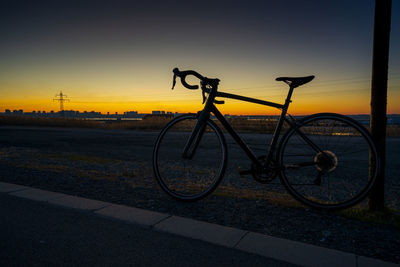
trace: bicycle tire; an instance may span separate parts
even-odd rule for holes
[[[344,209],[353,206],[365,199],[370,192],[375,182],[380,166],[378,154],[369,132],[358,122],[351,118],[339,114],[329,113],[321,113],[308,116],[301,120],[296,127],[291,127],[282,138],[277,155],[281,167],[280,178],[287,191],[296,199],[302,203],[317,209],[334,210]],[[305,136],[320,148],[319,152],[314,149],[305,140],[302,135]],[[369,162],[371,158],[371,176],[369,170]]]
[[[225,139],[223,134],[217,125],[211,120],[206,121],[207,125],[204,133],[197,147],[193,158],[189,159],[182,158],[182,152],[186,143],[194,128],[198,119],[197,115],[188,114],[180,116],[174,119],[165,126],[160,133],[156,141],[153,152],[153,166],[154,174],[158,183],[162,190],[175,199],[186,202],[199,200],[204,198],[213,192],[221,181],[225,171],[227,158],[227,148]]]

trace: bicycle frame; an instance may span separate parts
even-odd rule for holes
[[[217,91],[217,84],[210,89],[202,84],[202,88],[203,92],[207,92],[209,94],[204,108],[200,113],[197,123],[184,149],[183,154],[183,158],[192,158],[205,130],[206,120],[208,120],[211,112],[218,119],[227,131],[246,154],[253,163],[260,167],[261,164],[254,153],[231,126],[215,105],[215,103],[223,103],[214,99],[217,97],[221,97],[234,99],[263,105],[277,108],[282,110],[280,117],[273,134],[265,162],[265,167],[269,166],[273,160],[278,142],[280,133],[284,122],[286,121],[291,127],[296,127],[296,123],[286,117],[288,108],[291,102],[291,98],[294,88],[295,87],[290,86],[284,105],[276,103],[238,95]],[[312,148],[318,152],[322,152],[312,141],[299,131],[297,131],[300,135]]]
[[[194,76],[200,80],[204,107],[196,114],[182,115],[169,122],[160,133],[156,141],[153,152],[153,168],[158,184],[169,196],[182,201],[193,201],[202,199],[214,191],[222,180],[227,166],[227,144],[223,134],[219,128],[221,124],[250,160],[251,167],[246,170],[238,169],[240,176],[250,175],[258,182],[265,184],[270,182],[278,176],[289,193],[302,203],[315,208],[330,210],[347,208],[358,203],[366,197],[373,187],[379,172],[379,156],[368,130],[354,119],[336,113],[317,113],[298,120],[287,114],[294,89],[311,81],[316,76],[294,77],[277,77],[275,81],[282,81],[290,86],[284,104],[280,104],[253,98],[218,91],[219,79],[205,77],[193,70],[181,71],[174,67],[172,90],[178,77],[184,87],[192,90],[199,89],[198,85],[186,83],[187,76]],[[280,116],[276,123],[272,138],[268,137],[270,144],[261,155],[255,154],[233,128],[230,123],[218,109],[216,104],[224,104],[219,97],[233,99],[280,109]],[[210,117],[219,121],[218,126]],[[285,121],[290,128],[283,127]],[[189,126],[192,130],[187,132]],[[285,130],[284,135],[280,135]]]

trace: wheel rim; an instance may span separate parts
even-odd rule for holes
[[[196,200],[204,197],[213,191],[218,184],[222,176],[225,169],[225,154],[226,147],[224,147],[222,138],[215,125],[209,122],[194,155],[192,159],[182,158],[182,151],[198,119],[190,115],[179,119],[174,122],[167,128],[162,131],[156,143],[156,150],[154,156],[154,163],[155,174],[159,183],[163,190],[173,197],[182,200]]]
[[[305,204],[318,208],[336,209],[351,206],[362,200],[371,188],[376,174],[369,180],[369,167],[370,149],[372,159],[377,162],[376,151],[368,134],[356,123],[345,118],[333,116],[319,116],[304,121],[300,129],[308,138],[318,145],[322,151],[316,151],[311,148],[296,131],[292,130],[285,137],[281,146],[280,157],[281,163],[284,168],[281,172],[282,181],[293,196]],[[286,168],[285,166],[297,166],[305,162],[311,162],[301,167]]]

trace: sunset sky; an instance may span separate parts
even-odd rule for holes
[[[284,83],[274,81],[277,76],[295,76],[316,75],[315,80],[295,90],[289,114],[306,114],[325,111],[349,114],[369,113],[374,4],[373,0],[346,0],[324,1],[319,0],[241,1],[133,1],[82,1],[2,1],[0,13],[0,113],[7,109],[22,109],[27,112],[35,110],[58,111],[60,105],[52,100],[61,89],[71,101],[64,104],[66,110],[95,111],[115,113],[133,110],[143,113],[159,110],[175,112],[193,112],[201,109],[201,92],[188,90],[179,84],[171,91],[172,69],[178,66],[181,70],[193,69],[208,77],[221,79],[220,90],[282,103],[288,88]],[[388,113],[400,113],[400,9],[400,1],[393,1],[389,72]],[[277,110],[262,106],[227,99],[225,105],[219,106],[224,113],[235,114],[276,114]]]

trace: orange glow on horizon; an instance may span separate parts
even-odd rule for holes
[[[101,112],[103,115],[108,113],[113,114],[117,113],[122,114],[127,111],[136,111],[139,113],[150,113],[155,110],[181,113],[196,112],[202,109],[201,98],[194,100],[159,101],[146,101],[137,102],[133,101],[102,103],[80,103],[68,102],[64,103],[64,110],[73,110],[81,112],[89,111]],[[323,98],[311,99],[294,99],[289,108],[288,113],[294,115],[304,115],[322,112],[332,112],[346,114],[370,114],[369,98],[364,97],[355,102],[352,98],[346,98],[336,97],[327,99],[323,102]],[[279,115],[281,111],[275,108],[256,104],[248,103],[229,99],[225,99],[225,104],[216,106],[223,114],[238,115]],[[18,101],[17,100],[4,102],[0,100],[0,112],[4,112],[6,109],[13,110],[17,110],[21,109],[25,112],[40,111],[49,111],[59,112],[59,104],[56,102],[52,102],[41,100],[34,100]],[[388,108],[388,113],[400,113],[400,107]],[[282,104],[284,101],[273,101]]]
[[[128,111],[136,111],[140,113],[150,113],[155,110],[181,113],[196,112],[203,108],[200,90],[187,90],[181,86],[177,87],[174,91],[165,88],[169,81],[170,77],[166,77],[166,81],[160,82],[156,89],[146,88],[139,91],[128,87],[112,91],[100,88],[93,85],[84,91],[79,87],[73,87],[68,90],[63,90],[70,102],[64,102],[64,110],[87,111],[95,111],[104,114],[117,112],[121,114]],[[367,83],[357,87],[341,86],[339,91],[335,86],[321,86],[322,82],[314,84],[310,83],[299,89],[295,89],[288,113],[294,115],[304,115],[322,112],[332,112],[346,114],[370,114],[370,96]],[[52,101],[53,94],[58,92],[54,90],[45,91],[36,89],[39,93],[33,96],[28,95],[23,99],[11,89],[1,93],[0,106],[0,112],[4,112],[6,109],[13,110],[21,109],[25,112],[39,111],[58,112],[60,108],[58,101]],[[217,105],[223,114],[238,115],[280,115],[280,110],[271,107],[230,99],[217,98],[226,102],[222,105]],[[238,91],[221,88],[220,91],[242,95],[283,104],[287,93],[287,86],[272,84],[271,89],[256,89],[250,90],[242,89]],[[400,94],[394,84],[388,89],[388,114],[400,114],[400,100]],[[26,84],[22,88],[29,88]],[[82,97],[81,92],[86,93]]]

